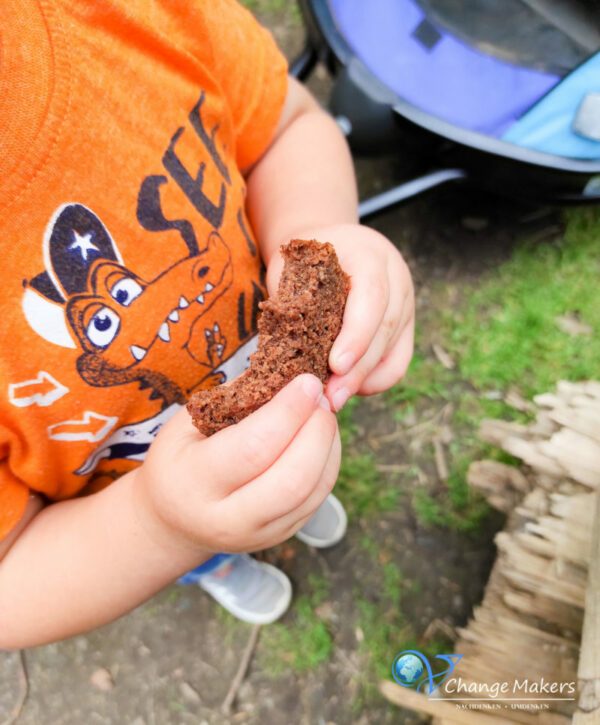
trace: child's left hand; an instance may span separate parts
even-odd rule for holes
[[[409,269],[400,253],[388,239],[371,228],[356,224],[345,224],[305,230],[293,236],[300,238],[331,242],[335,248],[341,265],[351,278],[351,287],[345,310],[342,328],[331,350],[329,364],[334,373],[327,384],[326,393],[333,408],[338,412],[353,394],[369,395],[387,390],[405,374],[413,352],[415,302],[413,284]],[[270,294],[275,294],[283,264],[281,256],[277,252],[270,260],[267,272],[267,284]]]

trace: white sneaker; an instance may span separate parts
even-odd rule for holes
[[[341,502],[331,493],[320,506],[312,517],[296,534],[297,538],[307,544],[316,548],[326,548],[335,545],[344,537],[347,527],[347,516]]]
[[[291,601],[292,593],[291,583],[286,575],[274,566],[257,560],[246,554],[239,554],[233,556],[212,571],[198,578],[198,585],[234,616],[243,621],[254,624],[266,624],[274,622],[282,616],[288,608]]]

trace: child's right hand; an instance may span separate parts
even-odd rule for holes
[[[242,421],[206,438],[195,429],[186,410],[179,411],[164,428],[150,448],[146,461],[136,472],[137,509],[146,526],[165,543],[190,547],[209,552],[247,552],[266,548],[287,539],[306,523],[334,486],[340,465],[341,445],[335,417],[323,396],[321,382],[313,375],[301,375],[292,381],[269,402]]]

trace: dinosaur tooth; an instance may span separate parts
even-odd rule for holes
[[[204,304],[204,296],[202,295],[198,295],[196,298],[196,299],[200,304]]]
[[[162,341],[166,342],[170,342],[170,336],[169,327],[167,322],[163,322],[158,331],[158,336]]]
[[[179,314],[177,309],[175,309],[168,315],[168,319],[173,322],[178,322],[180,318],[179,319]]]
[[[182,295],[179,300],[179,308],[183,309],[189,306],[189,301]]]
[[[142,347],[135,345],[130,345],[130,351],[136,361],[140,361],[146,356],[147,350]]]

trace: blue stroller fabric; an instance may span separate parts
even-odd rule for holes
[[[600,93],[600,52],[573,71],[507,130],[503,136],[503,140],[531,149],[565,157],[585,159],[600,159],[600,141],[590,139],[575,131],[577,115],[584,99],[593,93]]]
[[[429,20],[419,5],[412,0],[328,0],[338,29],[355,53],[376,77],[383,82],[401,98],[426,112],[462,128],[501,138],[510,127],[560,80],[558,75],[521,67],[487,55],[471,47]]]

